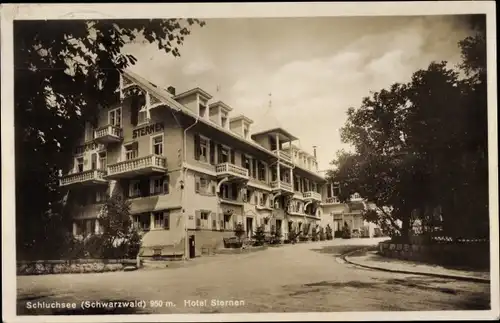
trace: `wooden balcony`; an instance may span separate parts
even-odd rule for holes
[[[272,151],[277,157],[278,155],[279,160],[283,161],[289,164],[292,164],[292,158],[290,154],[289,153],[282,150],[274,150]]]
[[[107,180],[105,179],[106,171],[102,170],[94,169],[96,170],[90,170],[78,173],[70,174],[61,177],[60,182],[60,186],[81,185],[85,185],[108,184]]]
[[[284,192],[291,193],[293,194],[293,190],[292,185],[293,184],[281,181],[272,181],[271,183],[271,187],[273,191],[280,191],[280,190]]]
[[[120,142],[123,140],[123,133],[122,128],[117,126],[111,125],[106,125],[106,126],[99,128],[94,131],[95,142],[102,144],[106,144]]]
[[[148,156],[137,158],[116,163],[108,166],[107,178],[112,179],[128,178],[132,178],[138,175],[151,175],[165,173],[167,170],[166,162],[166,158],[162,156],[156,155],[148,155]]]
[[[247,180],[249,179],[248,170],[245,168],[229,163],[222,163],[217,165],[216,166],[216,175],[221,178],[224,177],[228,177],[230,181],[231,180],[239,179],[242,180]]]
[[[313,191],[308,191],[303,193],[304,199],[309,200],[321,202],[322,198],[321,194]]]

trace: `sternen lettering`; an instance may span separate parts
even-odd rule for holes
[[[141,128],[133,130],[132,138],[134,139],[140,136],[143,136],[155,133],[156,132],[162,131],[164,129],[162,123],[155,123],[157,124],[149,125],[145,126]]]

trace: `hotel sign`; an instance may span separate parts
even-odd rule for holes
[[[138,137],[149,135],[158,132],[163,131],[164,128],[163,123],[155,123],[157,124],[152,124],[144,126],[140,128],[136,129],[133,130],[132,138],[134,139]]]

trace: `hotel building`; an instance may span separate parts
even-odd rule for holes
[[[130,201],[134,225],[143,233],[142,257],[150,257],[155,255],[192,257],[205,247],[220,248],[224,237],[234,236],[235,225],[241,222],[248,238],[260,224],[269,232],[273,226],[286,238],[291,227],[300,228],[305,222],[324,227],[329,224],[334,230],[342,226],[341,221],[356,227],[363,225],[360,213],[356,216],[349,206],[337,202],[335,188],[318,170],[316,156],[298,148],[295,136],[280,127],[252,133],[253,120],[243,115],[232,115],[232,108],[223,102],[214,100],[210,94],[199,88],[176,94],[175,88],[163,89],[127,70],[121,77],[119,99],[114,106],[101,108],[97,120],[87,124],[79,146],[75,148],[74,163],[64,170],[60,185],[68,189],[67,204],[73,215],[73,235],[80,236],[100,232],[99,221],[106,196],[120,194]]]

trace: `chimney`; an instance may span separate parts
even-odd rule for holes
[[[313,146],[313,153],[315,160],[317,157],[317,151],[316,150],[317,146]]]
[[[174,96],[176,95],[176,91],[175,87],[171,86],[169,86],[166,90],[171,94]]]

